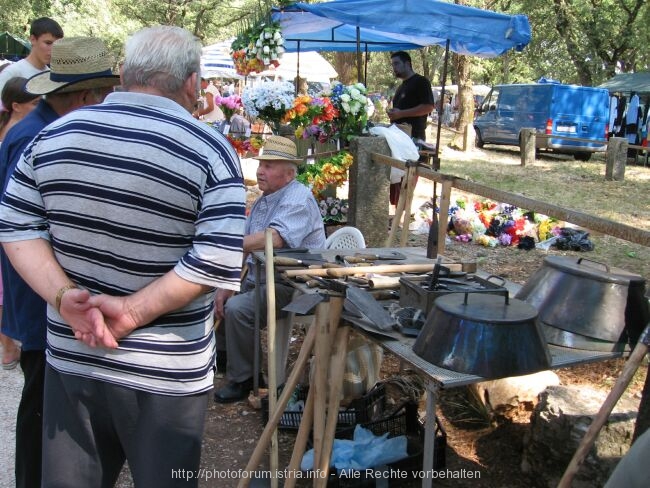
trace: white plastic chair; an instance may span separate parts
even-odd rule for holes
[[[276,359],[276,364],[277,380],[278,384],[282,384],[285,379],[285,373],[293,327],[295,320],[295,314],[291,311],[287,316],[277,321],[276,326],[276,346],[277,350]],[[362,233],[355,227],[347,226],[337,230],[326,239],[325,247],[328,249],[355,249],[366,248],[365,240]],[[293,298],[296,298],[300,293],[297,289],[293,294]]]
[[[325,247],[328,249],[350,249],[365,248],[366,246],[363,234],[356,227],[346,226],[337,230],[326,239]]]

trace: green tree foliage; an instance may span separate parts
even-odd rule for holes
[[[527,15],[532,27],[532,42],[520,53],[511,52],[494,59],[470,58],[471,69],[469,76],[474,83],[529,82],[544,76],[570,83],[596,85],[612,76],[615,71],[638,71],[650,69],[650,3],[645,0],[458,0],[454,2],[505,13]],[[29,22],[38,16],[51,16],[61,23],[67,35],[96,35],[108,41],[118,57],[127,35],[142,26],[160,24],[183,26],[193,32],[207,44],[228,38],[265,16],[272,5],[281,5],[292,0],[150,0],[140,2],[129,0],[3,0],[0,12],[0,28],[27,39]],[[397,83],[390,69],[389,53],[370,53],[367,66],[370,91],[391,92]],[[412,53],[415,70],[431,79],[434,85],[441,85],[444,49],[434,46]],[[356,81],[356,59],[350,60],[345,56],[331,53],[327,56],[347,81]],[[458,83],[457,63],[450,63],[447,83]]]
[[[522,75],[531,81],[543,76],[559,79],[564,82],[586,85],[596,85],[613,76],[617,70],[625,72],[647,70],[649,66],[648,44],[650,40],[648,28],[650,17],[650,4],[645,0],[496,0],[493,5],[495,10],[511,13],[522,13],[528,15],[532,30],[532,42],[517,59],[523,62],[511,63],[510,68],[515,77]],[[504,60],[494,60],[496,64]]]

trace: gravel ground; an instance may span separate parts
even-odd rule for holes
[[[0,394],[0,488],[11,488],[15,487],[14,466],[15,440],[15,426],[16,414],[23,384],[23,377],[21,369],[18,367],[15,369],[7,371],[0,368],[0,383],[1,387]]]

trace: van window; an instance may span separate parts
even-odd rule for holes
[[[500,93],[499,87],[494,87],[483,100],[480,106],[480,112],[485,113],[491,110],[495,110],[497,105],[497,101]]]

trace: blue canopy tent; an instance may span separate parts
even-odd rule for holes
[[[296,3],[286,7],[272,9],[272,19],[280,23],[287,43],[284,48],[289,51],[302,49],[307,45],[313,50],[351,51],[357,49],[353,44],[357,42],[367,46],[368,50],[387,50],[412,49],[432,45],[446,46],[448,42],[451,50],[458,53],[489,57],[498,56],[513,48],[520,51],[531,41],[531,29],[526,15],[510,15],[434,0],[336,0],[331,2],[312,4]]]
[[[335,0],[330,2],[313,4],[299,3],[272,10],[272,20],[280,23],[287,51],[299,51],[307,46],[312,50],[357,51],[358,78],[361,82],[361,50],[370,51],[389,50],[393,51],[415,49],[431,45],[444,46],[446,50],[442,84],[441,97],[444,97],[449,51],[488,58],[498,56],[512,49],[520,51],[531,41],[531,29],[526,15],[508,15],[466,6],[433,0]],[[432,245],[434,230],[432,225],[427,252],[429,256],[437,254],[437,244]],[[440,123],[439,118],[434,166],[439,167]],[[436,197],[434,185],[434,202]]]

